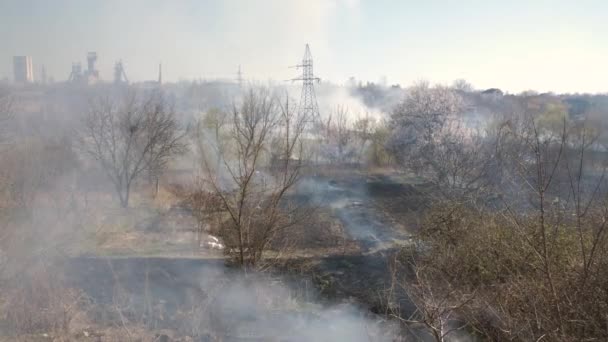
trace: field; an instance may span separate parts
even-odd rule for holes
[[[271,249],[267,252],[273,262],[268,264],[266,273],[249,279],[226,263],[223,251],[204,245],[197,247],[195,222],[177,198],[161,191],[154,201],[136,201],[127,213],[117,210],[106,215],[97,228],[91,231],[80,240],[60,268],[64,277],[61,281],[87,299],[78,304],[80,316],[70,321],[69,336],[77,340],[111,340],[131,329],[130,334],[137,335],[137,331],[144,331],[143,340],[164,335],[175,341],[185,341],[197,336],[205,336],[211,340],[267,340],[280,332],[267,329],[269,322],[285,316],[297,322],[285,323],[305,327],[319,325],[319,333],[328,333],[321,320],[324,315],[345,316],[369,325],[370,332],[375,329],[391,334],[400,329],[396,322],[384,318],[388,312],[397,312],[405,317],[413,313],[414,307],[402,290],[393,288],[390,267],[393,256],[403,247],[410,245],[410,231],[417,227],[405,218],[414,218],[420,205],[416,183],[396,173],[386,172],[363,173],[354,171],[311,176],[303,179],[293,196],[315,206],[315,219],[303,230],[289,252],[277,254]],[[230,295],[222,290],[226,285],[240,282],[248,283],[243,288],[257,288],[253,299],[244,289],[233,289],[241,298],[235,306],[261,305],[251,318],[242,313],[235,315],[210,309]],[[260,288],[278,287],[283,294],[276,299]],[[425,334],[414,329],[407,334]],[[50,341],[53,334],[46,333]]]

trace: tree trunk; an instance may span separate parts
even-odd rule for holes
[[[130,192],[130,187],[131,186],[127,185],[124,190],[124,195],[121,190],[120,192],[119,190],[119,195],[120,203],[122,208],[127,208],[129,204]]]

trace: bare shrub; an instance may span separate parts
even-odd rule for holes
[[[407,330],[413,331],[422,328],[422,335],[427,334],[437,342],[442,342],[452,338],[460,331],[469,328],[469,324],[462,319],[461,308],[468,304],[475,298],[473,294],[462,293],[460,289],[451,285],[449,280],[435,268],[431,269],[425,264],[417,263],[409,254],[401,252],[395,259],[390,268],[392,272],[392,287],[388,294],[388,303],[397,302],[398,295],[402,290],[413,303],[416,309],[407,317],[403,316],[400,306],[395,307],[387,306],[386,314],[397,319],[404,324]],[[403,264],[404,261],[412,262],[412,264]],[[409,268],[413,271],[404,271]]]
[[[71,323],[78,317],[86,316],[86,308],[88,301],[81,291],[70,288],[65,284],[61,269],[43,262],[38,262],[28,268],[24,268],[22,272],[15,276],[8,284],[4,284],[2,296],[4,300],[1,312],[8,333],[17,334],[47,333],[60,336],[67,336],[71,331]]]
[[[12,146],[2,154],[1,159],[3,167],[0,171],[0,179],[2,179],[0,190],[3,204],[0,208],[4,208],[6,213],[10,213],[13,216],[25,213],[32,210],[36,197],[49,192],[61,178],[75,171],[79,165],[77,158],[71,147],[70,139],[32,139],[25,141],[21,141],[18,145]]]
[[[518,148],[508,150],[514,166],[508,178],[521,186],[517,196],[504,196],[500,209],[488,210],[449,200],[438,203],[429,211],[421,232],[423,251],[418,258],[418,283],[427,289],[424,293],[448,293],[443,309],[453,307],[457,316],[467,321],[476,332],[495,340],[551,340],[560,341],[604,339],[608,337],[605,312],[608,307],[608,276],[603,270],[608,264],[608,240],[607,236],[608,208],[604,166],[586,163],[585,158],[593,149],[593,134],[583,126],[571,124],[562,119],[561,127],[547,125],[533,118],[519,130],[510,132],[510,137]],[[414,293],[414,297],[420,298],[422,308],[430,307],[426,296]]]

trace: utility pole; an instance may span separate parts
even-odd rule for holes
[[[162,85],[162,63],[159,63],[158,78],[158,85]]]

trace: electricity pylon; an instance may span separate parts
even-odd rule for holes
[[[296,68],[302,69],[302,74],[298,77],[291,80],[292,81],[303,81],[300,103],[298,109],[301,115],[305,117],[307,121],[315,123],[320,122],[320,117],[319,110],[314,87],[314,83],[320,81],[320,78],[315,77],[313,70],[313,61],[309,46],[310,45],[306,44],[304,56],[300,65],[293,66]]]

